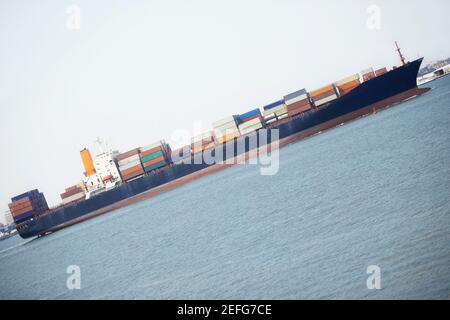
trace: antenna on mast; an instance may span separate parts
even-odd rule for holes
[[[406,63],[406,61],[397,42],[396,40],[395,42],[395,46],[396,44],[397,51],[400,57],[402,64],[403,65],[407,64]]]
[[[107,142],[99,137],[97,137],[97,139],[95,141],[98,145],[101,152],[101,153],[105,153],[109,151],[109,146]]]

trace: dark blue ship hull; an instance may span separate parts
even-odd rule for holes
[[[278,138],[281,140],[303,132],[308,132],[312,134],[337,125],[340,121],[353,119],[370,112],[369,108],[384,107],[412,96],[413,93],[401,95],[417,88],[417,76],[422,60],[422,58],[365,82],[344,96],[324,107],[310,111],[283,123],[274,125],[271,129],[278,129]],[[96,211],[150,190],[157,187],[207,168],[216,163],[204,163],[198,164],[179,164],[168,167],[156,173],[142,177],[130,182],[122,184],[113,189],[99,194],[89,199],[56,209],[46,214],[21,224],[18,228],[19,234],[24,238],[38,236],[57,229],[71,221],[79,219]],[[267,130],[268,140],[257,139],[257,143],[250,143],[249,136],[239,138],[217,147],[211,151],[213,156],[221,155],[219,162],[229,159],[271,142],[271,130]],[[245,148],[240,148],[236,146],[246,138]],[[197,163],[198,159],[192,159],[193,163]]]

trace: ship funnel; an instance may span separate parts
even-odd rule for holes
[[[81,152],[80,150],[80,154],[85,171],[85,176],[87,177],[91,176],[96,173],[91,155],[88,149],[84,148]]]

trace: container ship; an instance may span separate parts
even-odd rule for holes
[[[62,204],[53,208],[49,208],[43,194],[36,189],[12,198],[9,207],[21,237],[27,238],[45,235],[80,222],[172,189],[200,177],[213,173],[236,163],[234,159],[247,158],[263,149],[269,152],[274,144],[280,147],[412,98],[419,96],[430,90],[429,88],[418,88],[416,80],[423,58],[408,63],[397,49],[403,65],[389,69],[385,68],[377,70],[368,69],[318,89],[310,91],[302,89],[285,96],[280,100],[240,115],[233,115],[212,124],[213,130],[192,138],[190,145],[174,150],[164,140],[122,153],[108,149],[93,159],[88,149],[83,149],[80,153],[85,172],[83,182],[65,189],[61,196]],[[205,161],[207,153],[214,161]],[[261,132],[264,132],[266,139],[261,139]]]

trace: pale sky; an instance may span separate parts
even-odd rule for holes
[[[99,1],[46,1],[0,0],[0,147],[2,151],[0,163],[0,211],[4,212],[11,197],[34,188],[43,191],[49,203],[54,205],[60,202],[59,194],[67,187],[81,181],[83,169],[79,155],[81,149],[88,146],[94,154],[98,151],[94,141],[98,136],[107,140],[111,146],[122,151],[148,144],[163,138],[175,147],[180,144],[171,140],[174,129],[194,130],[194,125],[201,123],[207,130],[213,121],[259,107],[280,99],[286,94],[305,87],[309,90],[330,83],[367,68],[399,65],[399,59],[395,52],[394,41],[398,40],[409,61],[423,55],[429,61],[450,57],[450,45],[447,34],[450,29],[450,4],[449,0],[321,1],[280,0],[214,1]],[[72,14],[66,11],[71,4],[81,8],[80,29],[69,29],[67,23]],[[369,28],[376,20],[376,11],[368,10],[374,4],[380,9],[380,28]]]

